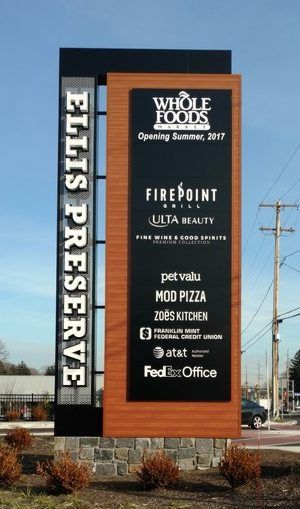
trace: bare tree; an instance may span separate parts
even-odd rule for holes
[[[30,369],[24,361],[21,361],[17,366],[16,374],[19,375],[31,375],[31,371]]]
[[[3,361],[7,360],[9,353],[7,349],[6,344],[0,338],[0,360]]]
[[[294,389],[297,393],[298,392],[300,391],[300,348],[296,353],[293,359],[290,360],[289,369],[289,376],[290,380],[294,380]]]
[[[55,365],[53,364],[54,365],[50,365],[46,368],[45,372],[45,375],[55,375]]]

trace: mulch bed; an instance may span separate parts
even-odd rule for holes
[[[300,454],[276,450],[261,450],[262,478],[233,491],[224,478],[220,476],[218,469],[197,470],[192,472],[181,472],[180,481],[176,488],[168,490],[160,490],[144,491],[136,476],[132,475],[116,478],[109,477],[94,479],[88,488],[75,495],[53,495],[47,491],[40,477],[35,474],[35,468],[38,461],[44,461],[53,457],[53,437],[36,437],[33,447],[23,452],[23,463],[24,475],[22,481],[16,486],[10,489],[0,489],[0,509],[24,509],[31,508],[44,509],[65,508],[88,509],[94,508],[103,509],[144,509],[221,509],[226,508],[245,509],[252,508],[275,509],[300,509],[300,480],[298,467],[298,475],[290,473],[295,462],[300,462]]]

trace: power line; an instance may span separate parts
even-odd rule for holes
[[[273,279],[262,301],[257,310],[248,324],[243,330],[241,334],[242,335],[244,334],[251,324],[261,308],[264,302],[265,301],[274,281],[274,279]],[[265,264],[262,268],[250,292],[247,296],[245,300],[248,298],[255,284],[260,277],[261,273],[262,273],[265,266],[269,259],[269,257],[268,257]],[[278,318],[298,310],[300,306],[299,307],[292,309],[289,310],[284,313],[279,313]],[[246,345],[259,334],[272,322],[269,322],[265,327],[254,336],[245,343],[245,345]],[[297,253],[300,252],[300,248],[292,253],[291,253],[284,258],[284,259]],[[282,261],[280,265],[287,265],[283,262]],[[273,247],[272,249],[271,253],[273,251]]]
[[[266,324],[268,325],[266,325],[257,333],[244,343],[243,348],[254,339],[260,334],[271,324],[272,324],[272,321],[271,321]]]
[[[283,167],[277,178],[275,180],[261,201],[263,202],[275,186],[278,181],[296,154],[300,147],[300,143],[299,143],[287,162]],[[243,254],[247,247],[252,234],[254,230],[255,225],[257,221],[259,213],[259,208],[258,208],[247,239],[243,248],[242,253]],[[300,179],[298,179],[291,187],[280,199],[284,197],[287,194],[295,187],[300,183]]]
[[[247,351],[255,344],[261,339],[268,333],[272,330],[272,326],[270,327],[259,337],[251,344],[244,350],[241,352],[244,353]]]
[[[300,147],[300,143],[299,143],[286,163],[283,167],[279,174],[261,201],[263,202],[270,193],[277,183],[298,151]],[[247,239],[243,248],[242,253],[243,255],[248,245],[249,241],[253,232],[258,218],[259,212],[259,208],[258,208]],[[259,254],[261,250],[264,241],[263,240],[253,261],[249,271],[245,279],[245,283],[246,282],[250,274]],[[293,185],[282,197],[283,197],[295,187],[300,182],[299,178]]]
[[[294,211],[294,208],[291,208],[288,214],[283,223],[283,226],[287,226],[286,225],[289,220],[291,216]],[[298,205],[297,208],[298,210]]]
[[[243,283],[245,285],[251,273],[257,259],[261,251],[266,238],[266,234],[262,239],[257,252],[248,271],[247,276],[244,278]],[[251,293],[255,285],[255,282],[253,286],[252,286],[250,291],[246,299],[243,299],[243,302],[245,302]],[[270,224],[269,227],[273,221],[274,215],[275,213],[273,212]],[[269,257],[268,255],[268,260],[271,255],[272,251],[271,250]],[[265,268],[265,266],[267,262],[265,262],[264,266]]]
[[[284,262],[282,262],[281,265],[285,265],[287,267],[299,273],[300,273],[300,270],[297,269],[289,265]]]
[[[272,321],[270,321],[257,333],[251,338],[246,342],[244,344],[242,348],[244,348],[244,347],[263,332],[263,334],[252,343],[246,349],[242,350],[242,353],[246,352],[247,350],[255,344],[268,332],[273,328],[268,326],[272,325]],[[280,318],[285,315],[298,310],[299,308],[300,310],[300,306],[295,308],[294,308],[286,312],[279,314],[277,318]],[[292,315],[281,320],[285,320],[296,316],[300,316],[300,312],[296,314]],[[270,328],[265,331],[264,333],[263,331],[268,327]]]
[[[270,290],[273,284],[274,279],[273,279],[269,286],[265,295],[262,300],[262,301],[257,310],[254,314],[252,318],[249,322],[247,326],[244,329],[241,334],[243,335],[249,327],[250,326],[254,319],[257,315],[265,301]]]
[[[284,313],[279,314],[278,317],[281,317],[285,315],[295,311],[299,309],[300,309],[300,305],[299,307],[294,308]]]
[[[242,253],[243,255],[247,247],[252,234],[257,221],[260,209],[258,208],[252,225],[251,228],[250,232],[246,241],[243,248]]]
[[[261,243],[255,257],[254,258],[249,270],[246,277],[245,276],[244,284],[245,284],[250,274],[255,263],[262,248],[266,237],[264,236],[262,239]]]
[[[300,142],[286,163],[283,167],[279,174],[272,185],[271,185],[269,189],[263,198],[262,201],[263,202],[267,197],[273,189],[283,174],[294,157],[298,151],[300,147]]]
[[[245,298],[243,298],[243,303],[245,303],[247,301],[260,277],[264,270],[272,254],[273,250],[273,248],[271,248],[271,249],[264,264],[261,269],[252,286],[250,289],[250,290]]]
[[[296,316],[300,316],[300,313],[296,313],[296,314],[289,316],[283,319],[284,320],[285,320],[296,317]]]
[[[299,249],[295,251],[285,256],[284,255],[283,261],[287,258],[293,255],[298,253],[299,251],[300,253],[300,249]]]
[[[281,196],[280,201],[283,198],[291,191],[300,183],[300,178],[298,179],[297,179],[295,183]]]

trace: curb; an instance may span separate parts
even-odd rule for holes
[[[46,429],[53,430],[54,428],[54,422],[52,421],[15,421],[13,422],[0,422],[0,430],[5,430],[17,428],[22,427],[22,428],[31,429]]]
[[[288,426],[297,425],[297,420],[291,420],[289,421],[280,422],[274,421],[270,421],[270,425],[273,426]]]

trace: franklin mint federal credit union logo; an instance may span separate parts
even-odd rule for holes
[[[191,97],[189,93],[182,91],[180,91],[177,97],[168,96],[162,97],[152,97],[156,107],[156,121],[153,127],[156,130],[199,130],[206,131],[210,130],[210,125],[208,115],[208,113],[211,109],[211,98],[207,97]]]

